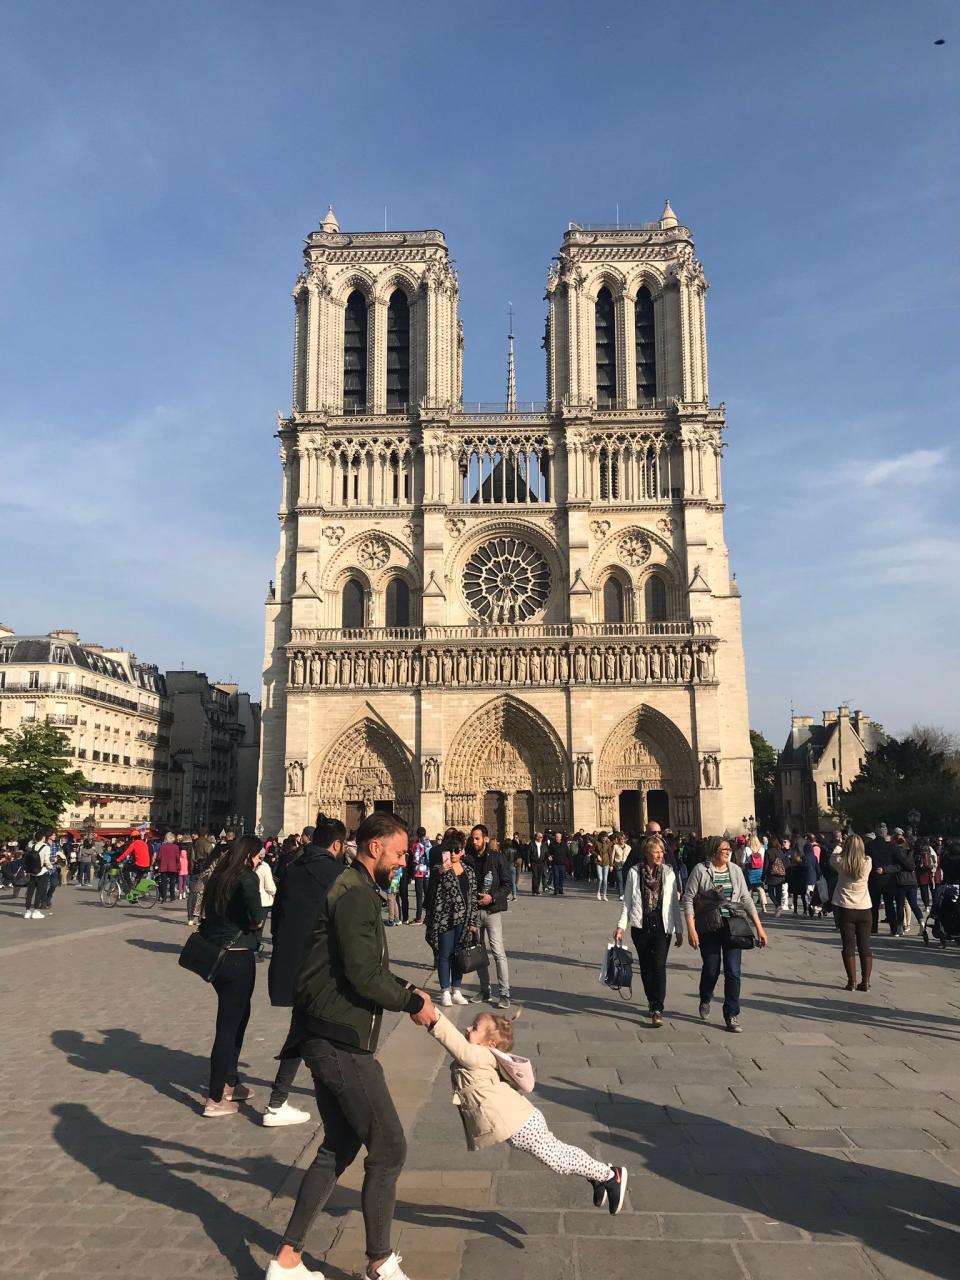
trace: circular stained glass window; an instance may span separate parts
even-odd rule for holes
[[[464,593],[471,610],[483,621],[494,623],[514,623],[526,621],[545,606],[550,591],[550,573],[544,558],[533,546],[513,537],[494,538],[473,552],[465,567],[463,581]]]

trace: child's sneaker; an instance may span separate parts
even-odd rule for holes
[[[606,1182],[592,1182],[593,1190],[593,1201],[594,1207],[599,1208],[603,1206],[606,1200],[607,1192],[607,1186]]]
[[[628,1174],[625,1167],[612,1166],[613,1170],[613,1177],[603,1184],[606,1192],[608,1209],[611,1215],[618,1215],[623,1207],[628,1178]]]

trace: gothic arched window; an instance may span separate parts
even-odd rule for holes
[[[354,290],[347,299],[344,326],[344,388],[343,405],[345,413],[366,411],[367,405],[367,306],[365,296],[358,290]]]
[[[603,585],[603,622],[608,623],[621,623],[625,622],[624,592],[622,583],[615,576],[609,576]]]
[[[615,325],[613,299],[609,289],[605,286],[598,292],[595,315],[597,407],[602,408],[615,407],[617,382]]]
[[[389,627],[408,627],[410,623],[410,593],[408,583],[403,578],[395,578],[390,581],[386,591],[385,614],[385,625]]]
[[[388,411],[405,411],[410,399],[410,317],[407,297],[401,289],[396,289],[390,297],[387,315],[387,369],[386,406]]]
[[[357,629],[362,628],[366,625],[365,612],[365,594],[363,585],[357,578],[350,578],[345,583],[342,590],[341,626],[345,629]]]
[[[653,574],[648,578],[645,588],[645,608],[646,622],[658,622],[665,621],[667,617],[667,595],[665,582],[659,575]]]
[[[638,292],[635,307],[636,382],[638,406],[653,402],[656,396],[656,361],[654,305],[649,289],[643,285]]]

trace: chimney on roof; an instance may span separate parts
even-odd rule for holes
[[[48,638],[73,643],[79,643],[79,634],[77,631],[68,629],[58,629],[48,633]]]
[[[791,725],[792,729],[807,727],[811,727],[815,719],[811,716],[792,715],[791,720]]]
[[[824,727],[837,722],[838,718],[838,714],[836,710],[824,710],[822,713],[822,723]]]

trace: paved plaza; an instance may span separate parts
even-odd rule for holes
[[[409,1159],[400,1185],[395,1243],[413,1280],[589,1280],[625,1276],[709,1276],[714,1280],[858,1280],[956,1280],[960,1275],[960,957],[912,940],[879,939],[872,991],[845,993],[836,935],[825,923],[786,918],[768,923],[772,946],[745,958],[743,1035],[726,1034],[718,1010],[707,1025],[697,1019],[696,959],[686,947],[671,954],[666,1023],[661,1032],[597,981],[600,956],[619,909],[573,887],[563,901],[522,896],[505,921],[515,998],[524,1010],[516,1041],[538,1068],[537,1100],[555,1132],[631,1169],[626,1209],[618,1219],[593,1209],[585,1183],[558,1177],[506,1146],[468,1154],[439,1047],[406,1019],[389,1022],[381,1054],[409,1137]],[[285,1224],[298,1173],[317,1141],[314,1125],[264,1131],[258,1119],[288,1018],[268,1002],[262,965],[243,1059],[258,1104],[230,1120],[206,1121],[198,1114],[215,1016],[213,993],[175,964],[185,935],[183,907],[101,909],[94,891],[62,887],[45,921],[23,921],[21,904],[0,896],[4,1024],[0,1274],[36,1276],[257,1277]],[[308,1239],[306,1260],[340,1280],[363,1264],[356,1167]],[[388,934],[397,971],[421,983],[433,980],[421,931],[411,926]]]

